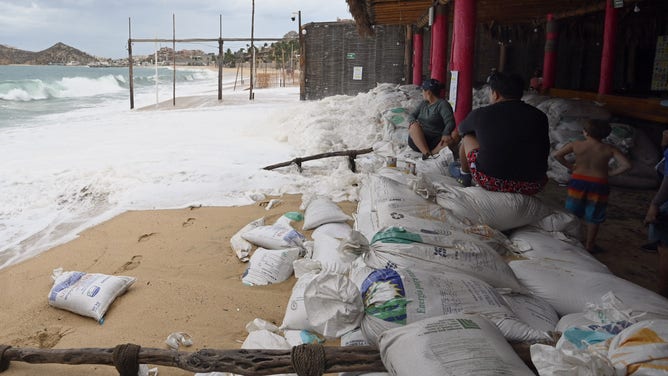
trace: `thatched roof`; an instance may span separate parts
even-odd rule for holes
[[[490,25],[506,25],[522,23],[530,24],[543,23],[548,13],[553,13],[556,19],[581,15],[593,12],[602,11],[605,7],[605,0],[477,0],[476,16],[479,23]],[[373,25],[412,25],[425,26],[429,9],[434,3],[453,6],[454,0],[346,0],[351,14],[355,20],[359,31],[361,35],[373,35]],[[624,7],[634,6],[627,1]]]

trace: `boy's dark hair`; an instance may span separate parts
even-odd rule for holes
[[[507,74],[500,72],[495,72],[489,77],[488,82],[492,91],[495,91],[506,99],[521,99],[523,95],[524,81],[519,75],[511,73],[512,74]]]
[[[588,119],[584,126],[584,129],[589,136],[600,141],[605,138],[610,134],[612,129],[610,125],[607,121],[596,119]]]

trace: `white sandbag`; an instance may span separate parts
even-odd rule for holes
[[[569,237],[572,240],[577,240],[582,239],[582,227],[580,219],[571,213],[561,209],[553,209],[552,213],[529,225],[550,233],[552,236],[562,240],[568,240]]]
[[[238,258],[243,262],[247,262],[249,258],[249,255],[252,249],[253,245],[242,237],[242,233],[243,234],[253,229],[264,225],[264,216],[251,222],[246,225],[238,231],[232,236],[230,240],[230,244],[232,249],[235,253]]]
[[[499,375],[534,376],[533,372],[526,366],[496,327],[484,318],[473,315],[450,315],[425,319],[403,327],[386,331],[379,337],[379,346],[382,362],[393,375],[410,375],[431,376],[454,375],[497,376]]]
[[[260,247],[268,249],[276,249],[296,247],[301,246],[305,239],[305,238],[302,234],[291,228],[287,228],[280,226],[269,225],[271,226],[259,226],[241,234],[242,238]]]
[[[580,244],[576,245],[555,238],[551,235],[531,227],[525,227],[513,231],[509,239],[513,241],[521,255],[529,260],[542,261],[555,264],[562,268],[569,269],[576,269],[604,273],[610,273],[608,268],[594,257]]]
[[[312,329],[308,319],[304,303],[304,292],[307,286],[318,274],[314,272],[302,275],[296,282],[292,290],[291,295],[286,306],[286,310],[280,329],[284,330],[289,329],[295,330]]]
[[[611,340],[608,352],[608,357],[612,363],[617,375],[668,375],[668,320],[650,320],[637,323],[625,329]]]
[[[584,311],[587,303],[598,302],[602,296],[611,291],[626,305],[637,313],[647,312],[668,317],[668,300],[654,292],[611,274],[575,269],[566,269],[554,263],[532,260],[518,260],[509,263],[520,283],[529,289],[533,294],[546,300],[561,315]]]
[[[552,306],[548,302],[541,298],[535,296],[524,294],[502,294],[501,296],[513,312],[517,315],[520,320],[535,329],[546,332],[554,331],[559,321],[559,316]]]
[[[326,223],[345,222],[352,219],[349,215],[345,214],[341,208],[329,198],[325,197],[319,197],[310,201],[307,206],[305,211],[304,218],[303,230],[310,230]]]
[[[364,306],[360,292],[357,287],[347,276],[329,273],[320,273],[307,284],[304,291],[304,304],[309,324],[314,331],[321,334],[327,338],[337,338],[349,331],[358,328],[364,314]]]
[[[507,230],[523,226],[539,220],[552,212],[551,208],[535,197],[516,193],[492,192],[479,187],[470,187],[466,188],[453,186],[443,186],[437,197],[437,203],[441,206],[450,210],[458,217],[467,219],[474,224],[484,224],[501,231]]]
[[[376,341],[377,337],[386,330],[397,325],[409,324],[424,319],[446,314],[475,313],[487,318],[495,324],[509,341],[532,341],[550,339],[549,334],[532,328],[519,320],[493,287],[478,279],[458,273],[430,273],[413,271],[408,269],[398,270],[385,269],[372,272],[362,285],[362,291],[366,314],[363,320],[362,329],[369,342]],[[386,327],[380,320],[389,323]]]
[[[540,376],[615,376],[613,367],[606,354],[600,352],[574,349],[558,349],[552,346],[541,344],[535,344],[530,346],[531,359]]]
[[[397,268],[404,268],[435,272],[457,272],[473,276],[486,282],[495,287],[512,289],[517,292],[525,290],[516,279],[512,271],[499,253],[505,253],[505,247],[493,238],[486,238],[482,236],[461,231],[454,231],[443,234],[428,234],[410,230],[406,228],[390,227],[380,231],[374,236],[373,243],[363,257],[366,264],[374,269]]]
[[[334,223],[328,223],[317,227],[313,232],[311,236],[314,240],[321,235],[325,235],[336,238],[343,238],[348,237],[351,231],[352,231],[352,227],[348,223],[344,222],[338,222]]]
[[[273,284],[282,282],[290,278],[293,272],[293,263],[299,256],[301,248],[275,249],[270,249],[258,248],[253,254],[250,259],[249,265],[242,277],[242,282],[246,285],[252,286]]]
[[[103,321],[104,316],[109,307],[117,297],[123,294],[135,282],[137,278],[126,276],[116,276],[94,273],[88,273],[76,271],[63,272],[62,268],[53,269],[52,277],[54,282],[48,296],[48,302],[51,306],[73,312],[83,316],[91,317],[99,322]]]
[[[292,222],[299,222],[303,220],[303,215],[299,212],[292,211],[294,212],[287,212],[285,213],[275,221],[273,225],[278,227],[282,227],[288,229],[293,229]]]
[[[318,261],[323,272],[342,274],[347,274],[350,270],[352,261],[357,258],[358,255],[346,253],[340,250],[341,239],[325,235],[321,235],[315,238],[312,259]]]
[[[319,273],[322,269],[320,261],[311,259],[310,257],[300,258],[294,261],[293,264],[294,274],[296,278],[300,278],[305,275],[311,273]]]
[[[290,350],[292,347],[285,338],[277,334],[267,330],[257,330],[250,333],[244,341],[241,347],[243,349],[256,349],[279,350]],[[296,376],[296,374],[279,374],[276,376]]]
[[[467,226],[461,220],[448,210],[434,203],[424,200],[420,203],[416,202],[388,202],[378,203],[376,210],[377,221],[376,232],[381,229],[387,227],[400,227],[405,226],[423,232],[429,232],[442,233],[454,228],[461,229]],[[368,238],[372,238],[375,233],[370,235],[362,234]]]

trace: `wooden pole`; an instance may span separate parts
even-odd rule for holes
[[[354,150],[350,150],[324,153],[303,157],[294,158],[293,160],[272,165],[262,168],[265,170],[272,170],[276,168],[289,166],[293,164],[297,165],[299,172],[301,172],[302,168],[301,166],[302,162],[319,159],[338,156],[347,156],[349,159],[349,166],[352,172],[356,172],[355,159],[357,155],[366,154],[372,152],[374,148],[366,148],[368,149]]]
[[[431,77],[442,83],[444,83],[447,76],[446,73],[447,60],[446,62],[447,52],[448,20],[447,11],[446,7],[442,5],[437,5],[435,11],[434,23],[431,32],[432,42],[432,46],[431,50],[433,54],[432,59],[432,64]],[[444,90],[441,94],[442,98],[444,95]]]
[[[223,52],[224,46],[222,38],[222,15],[221,13],[219,24],[220,28],[219,35],[219,39],[218,43],[219,43],[218,66],[218,100],[221,101],[222,99],[222,89],[223,67]]]
[[[616,38],[618,19],[618,9],[613,7],[612,0],[607,0],[606,3],[605,20],[602,53],[600,67],[600,73],[598,94],[609,94],[612,92],[614,68],[615,66],[615,56]]]
[[[132,46],[131,23],[131,18],[129,18],[128,23],[129,30],[128,47],[128,52],[129,56],[128,60],[129,70],[129,77],[130,99],[130,108],[134,110],[134,94],[133,71],[133,67]]]
[[[175,45],[176,41],[175,36],[175,14],[173,14],[173,36],[172,40],[173,50],[173,106],[176,106],[176,89],[175,91],[176,85],[176,52]]]
[[[305,43],[303,35],[301,15],[301,9],[298,12],[298,25],[299,39],[300,55],[299,59],[300,67],[300,100],[306,100],[305,86],[306,84],[306,50]]]
[[[405,33],[404,60],[404,83],[412,83],[412,53],[413,49],[412,46],[413,34],[413,30],[412,25],[406,25],[405,29]]]
[[[413,76],[412,83],[418,86],[422,84],[423,66],[423,34],[422,29],[417,29],[413,35]]]
[[[472,88],[474,61],[475,37],[476,1],[472,0],[457,0],[454,5],[454,23],[453,28],[454,32],[452,58],[452,62],[453,70],[458,71],[457,94],[457,99],[455,107],[455,118],[456,124],[460,124],[466,117],[472,109]]]
[[[320,375],[324,373],[355,372],[386,372],[377,348],[369,346],[360,346],[340,347],[316,345],[301,345],[285,350],[262,350],[246,349],[228,350],[202,349],[192,353],[153,348],[140,348],[135,361],[139,364],[145,364],[174,367],[197,373],[226,372],[250,376],[256,376],[293,373],[314,375],[313,370],[323,371]],[[25,348],[5,348],[1,352],[0,372],[6,370],[12,360],[35,364],[46,364],[50,363],[74,365],[106,365],[118,367],[125,359],[114,359],[114,350],[125,345],[120,345],[115,348],[49,349]]]
[[[548,90],[554,87],[556,74],[557,51],[558,29],[557,21],[555,21],[553,14],[547,14],[546,33],[546,40],[544,52],[543,73],[543,90]]]
[[[255,6],[255,0],[252,0],[252,11],[251,34],[251,51],[252,49],[251,62],[250,83],[249,100],[254,100],[253,89],[254,74],[255,64],[255,56],[254,39],[253,41],[254,35],[254,26]]]

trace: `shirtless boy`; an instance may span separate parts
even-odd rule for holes
[[[601,141],[611,133],[609,122],[591,119],[586,123],[583,132],[585,139],[581,141],[575,141],[568,144],[553,154],[554,158],[571,171],[571,176],[568,186],[568,195],[566,201],[566,208],[585,222],[587,227],[585,247],[591,254],[602,250],[594,244],[601,223],[605,222],[608,196],[610,191],[608,183],[608,177],[620,174],[630,169],[631,164],[627,157],[615,147]],[[613,157],[617,162],[617,167],[610,169],[608,164]],[[575,162],[568,162],[565,157],[571,153],[575,155]]]

